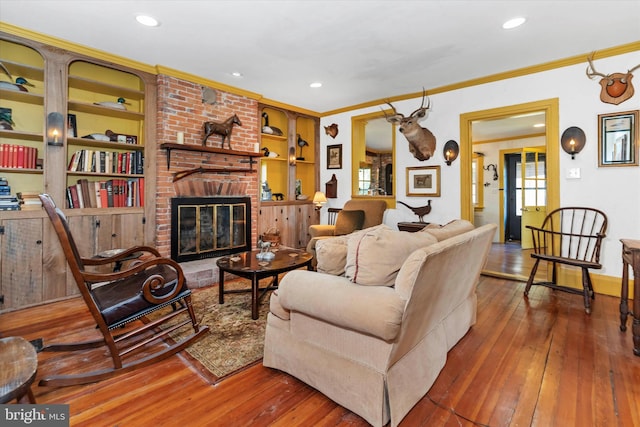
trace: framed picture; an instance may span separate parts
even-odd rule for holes
[[[406,172],[407,189],[406,192],[407,196],[425,196],[440,197],[440,166],[427,166],[425,167],[407,167]]]
[[[68,114],[67,125],[67,137],[76,137],[78,136],[77,129],[77,124],[76,115],[74,114]]]
[[[327,169],[342,169],[342,144],[332,145],[327,146]]]
[[[608,114],[602,114],[598,116],[598,167],[611,166],[638,166],[638,128],[639,110],[625,112]]]

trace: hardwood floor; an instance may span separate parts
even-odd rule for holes
[[[449,352],[447,364],[428,393],[403,420],[400,426],[563,426],[640,426],[640,358],[633,355],[630,327],[624,334],[619,329],[618,299],[597,295],[592,315],[585,315],[581,297],[540,287],[533,288],[528,299],[523,298],[524,283],[482,276],[478,288],[478,320],[468,334]],[[71,426],[365,426],[366,422],[291,376],[258,364],[215,384],[180,354],[150,367],[95,384],[54,389],[34,385],[33,390],[38,403],[62,403],[70,405]],[[95,333],[89,314],[78,298],[0,315],[0,334],[7,336],[21,335],[29,340],[42,337],[48,342],[75,329],[83,339]],[[99,351],[89,359],[41,352],[38,378],[53,371],[79,369],[107,355]]]

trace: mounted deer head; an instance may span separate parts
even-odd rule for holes
[[[589,65],[586,70],[586,75],[591,79],[598,77],[602,77],[599,83],[601,86],[601,91],[600,98],[602,102],[618,105],[630,98],[634,95],[634,89],[631,82],[633,77],[632,72],[640,68],[640,64],[627,71],[627,73],[615,73],[607,75],[596,71],[593,62],[594,52],[587,58]]]
[[[388,122],[398,125],[398,129],[405,137],[409,143],[409,150],[415,158],[421,161],[427,160],[433,156],[436,148],[436,140],[434,135],[427,129],[422,127],[418,124],[418,120],[424,118],[430,108],[430,99],[426,108],[424,105],[426,97],[426,93],[423,89],[423,94],[421,106],[407,117],[402,114],[397,112],[395,108],[390,102],[386,101],[393,111],[393,115],[389,116],[385,113],[385,117]]]

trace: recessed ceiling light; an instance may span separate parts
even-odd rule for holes
[[[144,15],[139,15],[135,17],[137,21],[138,22],[143,25],[151,27],[155,27],[159,25],[159,22],[154,18],[150,16]]]
[[[237,78],[243,77],[243,74],[240,72],[239,72],[235,71],[237,72],[233,72],[230,74],[234,77],[238,77]]]
[[[320,82],[314,82],[310,84],[310,87],[313,88],[318,88],[322,87],[322,83]]]
[[[512,29],[517,27],[523,24],[526,20],[525,18],[521,17],[517,17],[509,20],[504,23],[503,22],[502,28],[505,29]]]

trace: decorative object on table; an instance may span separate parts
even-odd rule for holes
[[[226,140],[230,150],[231,150],[230,142],[232,131],[234,125],[242,126],[242,124],[236,113],[223,122],[218,122],[210,121],[204,122],[203,126],[204,134],[202,145],[206,147],[206,142],[209,137],[214,134],[222,136],[221,144],[221,148],[224,148],[225,139]]]
[[[64,136],[65,122],[64,118],[62,114],[57,112],[52,112],[47,115],[47,141],[48,145],[53,146],[62,146]]]
[[[639,131],[638,126],[639,114],[639,110],[624,112],[598,115],[598,167],[615,166],[638,166],[638,145]]]
[[[561,146],[565,152],[571,155],[571,159],[575,159],[575,154],[577,154],[584,148],[586,141],[586,137],[584,131],[578,127],[573,126],[566,129],[563,133],[561,137]]]
[[[307,141],[303,140],[299,133],[298,135],[297,133],[297,144],[300,148],[300,155],[295,159],[297,160],[304,161],[305,159],[302,155],[302,153],[303,147],[308,146],[309,146],[309,143]]]
[[[325,194],[319,191],[318,191],[314,194],[313,203],[315,206],[315,210],[320,210],[322,207],[327,201]]]
[[[12,119],[12,110],[13,109],[9,108],[0,107],[0,129],[9,130],[13,130],[13,126],[15,125],[14,121]]]
[[[499,179],[499,174],[498,176],[497,168],[496,164],[488,164],[488,165],[483,167],[484,170],[489,171],[493,170],[493,180],[496,181]]]
[[[332,138],[335,139],[335,138],[338,134],[339,130],[338,129],[338,125],[335,123],[333,123],[329,126],[324,126],[325,132],[328,135]]]
[[[424,216],[430,213],[431,211],[431,200],[428,200],[428,201],[427,205],[419,207],[413,207],[401,201],[397,201],[408,208],[415,214],[419,217],[419,222],[421,223],[425,223],[424,218]]]
[[[258,246],[260,249],[260,253],[256,254],[256,258],[260,260],[267,261],[273,260],[275,258],[275,254],[274,253],[270,251],[272,243],[269,241],[265,241],[259,240],[258,242]]]
[[[125,99],[121,97],[119,97],[116,102],[108,101],[95,102],[94,105],[97,105],[105,107],[110,108],[121,110],[127,110],[126,105],[130,105],[130,103],[127,103]]]
[[[77,125],[77,119],[75,114],[67,114],[67,137],[76,137],[78,136]]]
[[[267,242],[270,244],[270,248],[277,248],[281,241],[280,231],[274,226],[272,226],[263,233],[259,238],[262,242]]]
[[[23,77],[19,77],[15,79],[15,83],[12,82],[14,81],[13,77],[7,68],[0,61],[0,69],[9,77],[10,81],[8,82],[4,81],[0,81],[0,88],[2,89],[15,91],[28,92],[28,89],[24,86],[36,87],[29,82]]]
[[[267,181],[264,181],[262,185],[262,193],[261,200],[264,201],[271,201],[272,199],[272,190],[271,190]]]
[[[425,108],[424,103],[426,98],[426,93],[423,89],[423,94],[421,106],[407,117],[402,114],[397,112],[395,108],[390,102],[386,102],[392,109],[394,114],[389,116],[383,111],[388,122],[398,125],[398,129],[405,137],[409,143],[409,150],[414,157],[421,161],[429,160],[434,154],[436,147],[436,139],[432,132],[427,129],[420,126],[417,122],[426,116],[430,108],[430,100]]]
[[[451,163],[457,159],[459,152],[459,147],[457,142],[453,140],[448,140],[445,144],[443,148],[443,154],[445,159],[445,163],[450,167]]]
[[[327,146],[327,169],[342,169],[342,144],[332,145]]]
[[[331,179],[327,182],[325,184],[325,193],[327,198],[337,198],[337,183],[338,185],[337,179],[335,174],[332,174],[332,175]]]
[[[267,113],[263,111],[262,116],[263,120],[264,118],[264,124],[261,129],[262,133],[278,136],[283,136],[283,132],[279,128],[272,126],[269,125],[269,118]]]
[[[406,168],[406,192],[407,196],[425,196],[440,197],[440,165],[437,166],[413,167]]]
[[[601,77],[599,83],[601,87],[600,100],[605,103],[617,105],[625,101],[634,95],[634,89],[632,84],[633,72],[640,67],[640,63],[626,72],[628,73],[615,73],[606,75],[596,71],[593,62],[593,58],[596,52],[593,52],[587,59],[589,65],[586,70],[586,75],[591,79],[597,77]]]

